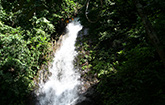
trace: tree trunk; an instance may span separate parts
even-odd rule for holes
[[[151,41],[153,45],[156,49],[156,50],[158,53],[163,63],[165,69],[165,53],[163,47],[161,47],[161,44],[155,31],[151,23],[147,17],[144,12],[143,6],[140,4],[139,0],[134,0],[135,6],[136,4],[137,11],[142,20],[143,23],[146,31],[148,35],[148,36]]]

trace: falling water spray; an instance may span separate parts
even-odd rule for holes
[[[75,20],[73,21],[67,25],[67,32],[65,36],[64,34],[60,48],[56,51],[55,56],[52,63],[52,67],[48,68],[51,73],[51,75],[46,83],[40,85],[39,93],[38,98],[39,101],[37,105],[75,105],[75,103],[78,98],[78,87],[80,84],[80,75],[77,69],[74,68],[74,64],[73,63],[74,59],[77,54],[77,53],[75,50],[75,44],[78,32],[83,28],[77,20]]]

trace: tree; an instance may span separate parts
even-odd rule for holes
[[[150,38],[150,39],[152,43],[156,49],[159,55],[163,62],[164,66],[165,69],[165,55],[164,48],[163,48],[161,43],[156,32],[155,31],[155,30],[152,25],[147,16],[146,14],[145,16],[145,10],[142,8],[145,8],[141,5],[143,4],[140,4],[139,0],[134,0],[134,2],[137,8],[137,11],[143,22],[144,26],[149,38]]]
[[[78,41],[84,44],[79,46],[86,53],[82,53],[83,60],[80,60],[81,64],[85,64],[87,65],[82,65],[82,69],[86,68],[91,69],[89,74],[96,74],[99,81],[97,89],[102,95],[101,101],[103,105],[139,105],[143,104],[148,105],[150,104],[155,105],[159,104],[162,105],[164,104],[164,83],[165,83],[164,79],[165,73],[163,65],[163,48],[165,44],[163,39],[164,37],[163,27],[161,27],[165,24],[164,11],[164,2],[161,0],[153,1],[155,0],[139,0],[140,4],[144,7],[142,11],[139,11],[144,14],[140,14],[137,6],[135,1],[131,0],[107,0],[103,1],[102,9],[98,9],[99,5],[100,5],[99,0],[91,1],[88,10],[88,15],[89,19],[94,20],[99,16],[98,21],[93,23],[89,22],[84,13],[86,7],[83,8],[83,14],[80,15],[80,19],[82,23],[85,27],[89,29],[88,35],[86,35],[82,40]],[[151,40],[150,36],[154,36],[156,38]],[[158,43],[153,41],[158,40]],[[86,60],[89,63],[85,63]],[[88,49],[89,51],[85,50]]]
[[[61,28],[60,27],[64,28],[66,24],[64,20],[68,18],[72,17],[76,10],[81,5],[77,5],[74,0],[13,0],[0,0],[0,58],[0,96],[0,100],[1,104],[6,105],[24,105],[30,94],[33,90],[35,86],[34,81],[36,77],[38,70],[40,70],[42,65],[48,65],[48,61],[51,61],[51,54],[53,49],[51,47],[54,40],[58,39],[58,36],[61,35]]]

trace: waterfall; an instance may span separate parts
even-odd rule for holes
[[[64,36],[62,40],[60,48],[56,51],[55,56],[52,63],[52,67],[48,68],[51,73],[51,75],[46,83],[42,84],[39,85],[41,85],[39,90],[38,101],[39,99],[38,105],[75,105],[75,103],[78,98],[78,87],[80,84],[80,75],[77,69],[74,68],[74,63],[73,65],[74,58],[77,54],[77,52],[75,50],[75,44],[78,32],[82,29],[82,27],[79,22],[75,19],[75,20],[68,24],[66,28],[67,28],[67,32]]]

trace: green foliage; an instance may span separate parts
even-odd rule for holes
[[[97,1],[90,2],[89,9],[88,17],[91,19],[95,19],[99,17],[98,21],[94,23],[89,22],[86,18],[84,12],[86,7],[83,8],[83,14],[80,14],[80,18],[81,22],[85,27],[89,29],[88,34],[79,40],[82,44],[83,42],[90,41],[87,45],[83,44],[82,47],[88,46],[93,53],[91,53],[92,60],[88,61],[88,65],[92,65],[90,68],[90,72],[97,75],[98,79],[100,80],[98,84],[97,89],[102,95],[101,101],[102,105],[163,105],[165,97],[164,95],[165,81],[165,74],[162,62],[151,42],[147,36],[146,30],[142,23],[142,21],[135,7],[134,3],[130,0],[105,0],[102,5]],[[152,0],[147,1],[145,0],[140,0],[140,3],[142,3],[146,12],[147,16],[151,22],[155,29],[162,44],[162,49],[164,44],[164,37],[163,33],[164,29],[163,25],[165,20],[163,11],[165,10],[161,5],[165,3],[161,0],[156,1]],[[95,14],[95,17],[92,16]]]
[[[63,28],[67,24],[60,19],[66,20],[64,19],[69,18],[76,12],[80,5],[76,4],[74,0],[48,0],[50,1],[42,0],[16,0],[12,1],[6,0],[0,0],[0,97],[1,97],[0,101],[2,105],[24,105],[25,100],[29,97],[30,92],[32,92],[35,85],[33,81],[38,71],[43,64],[47,64],[47,62],[51,60],[50,55],[52,51],[51,39],[54,38],[58,39],[58,33],[61,27]],[[65,24],[63,25],[61,26],[61,24]]]
[[[92,53],[93,53],[91,49],[90,47],[89,49],[89,44],[88,46],[87,42],[84,42],[80,47],[80,44],[76,46],[82,49],[78,49],[82,51],[80,52],[79,53],[78,59],[79,58],[80,59],[79,62],[80,66],[82,70],[90,69],[92,66],[93,65],[87,63],[90,62],[92,59]]]
[[[138,46],[129,51],[125,56],[126,56],[127,60],[122,62],[122,64],[116,68],[118,72],[105,78],[104,77],[104,81],[101,81],[98,88],[102,93],[105,105],[121,105],[125,104],[130,105],[138,105],[142,104],[147,105],[158,105],[156,104],[163,105],[165,96],[163,96],[164,86],[164,72],[161,64],[156,60],[155,62],[155,54],[154,56],[155,51],[149,47],[143,47],[139,45]]]
[[[35,31],[35,34],[33,34],[29,31],[23,30],[20,28],[13,28],[9,26],[3,24],[0,28],[1,33],[0,36],[0,47],[1,45],[0,53],[1,51],[0,58],[0,68],[1,74],[0,72],[1,78],[1,83],[0,81],[1,87],[1,97],[3,97],[1,101],[4,104],[10,104],[15,103],[16,99],[20,99],[21,100],[16,102],[19,102],[23,101],[24,96],[28,95],[28,93],[34,88],[33,79],[41,64],[49,59],[50,58],[43,57],[51,52],[48,50],[49,46],[50,35],[49,35],[45,32],[48,30],[44,29],[42,30],[43,27],[39,28],[38,26],[38,30],[34,28],[32,32]],[[6,101],[9,97],[11,101]],[[5,93],[7,97],[2,96],[4,95]],[[45,26],[46,27],[49,29],[49,27]],[[39,32],[42,31],[43,33]],[[16,98],[11,98],[13,97],[15,97]],[[28,35],[28,40],[27,38]]]
[[[33,81],[32,80],[34,76],[35,71],[32,70],[33,67],[37,67],[37,64],[35,64],[34,60],[38,60],[36,58],[38,57],[34,56],[30,56],[34,53],[27,47],[27,42],[23,40],[22,31],[21,33],[20,29],[14,29],[8,26],[4,25],[3,24],[3,29],[1,26],[1,32],[0,39],[1,44],[0,45],[1,46],[0,53],[1,51],[0,59],[0,63],[1,79],[0,77],[1,83],[0,81],[1,87],[1,103],[4,104],[12,104],[15,100],[19,98],[22,99],[22,96],[25,96],[32,88]],[[8,98],[12,101],[7,101],[8,99]],[[5,94],[7,97],[2,96]]]

